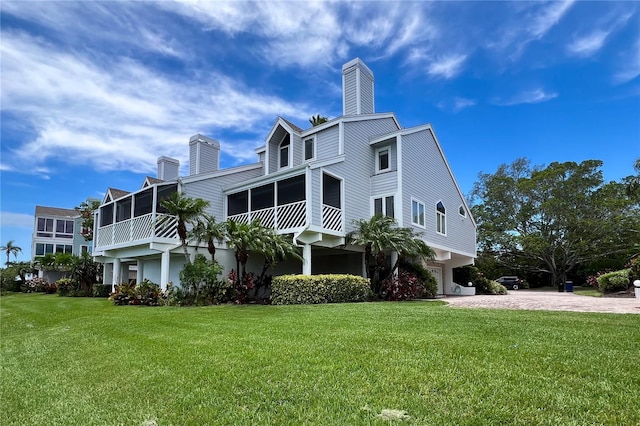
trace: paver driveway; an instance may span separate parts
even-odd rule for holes
[[[508,291],[508,295],[449,296],[444,299],[453,307],[463,307],[509,309],[593,312],[614,313],[631,313],[640,314],[640,299],[632,298],[615,298],[580,296],[573,293],[565,293],[549,291],[534,291],[521,290],[517,291]]]

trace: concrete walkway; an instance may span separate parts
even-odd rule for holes
[[[632,298],[615,298],[580,296],[573,293],[546,291],[534,291],[521,290],[517,291],[508,291],[507,295],[448,296],[444,299],[451,307],[474,308],[513,309],[563,311],[592,312],[613,313],[629,313],[640,314],[640,299]]]

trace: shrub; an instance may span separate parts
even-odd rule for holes
[[[228,294],[231,300],[238,304],[245,304],[248,300],[251,292],[255,293],[256,285],[256,279],[253,273],[244,273],[238,284],[236,271],[232,269],[229,273],[227,279],[227,283],[229,291]]]
[[[226,302],[228,299],[229,282],[218,278],[222,271],[222,267],[214,260],[208,260],[203,254],[198,254],[195,258],[194,262],[185,264],[180,274],[182,291],[176,291],[173,296],[177,299],[176,302],[186,305],[191,304],[216,304]]]
[[[161,290],[160,286],[146,279],[139,285],[134,284],[136,283],[124,283],[115,287],[115,292],[108,298],[116,305],[134,305],[157,306],[165,304],[165,295]]]
[[[424,287],[418,278],[412,273],[405,271],[401,271],[397,274],[387,279],[382,282],[382,289],[381,293],[384,300],[396,301],[414,299],[421,297],[424,292]]]
[[[628,290],[630,283],[630,269],[625,269],[606,273],[597,278],[599,290],[603,293],[607,293],[615,291]]]
[[[640,255],[638,255],[631,259],[627,266],[630,270],[630,280],[632,281],[640,279]]]
[[[495,281],[489,281],[487,286],[486,289],[486,293],[484,294],[501,295],[506,295],[507,291],[506,287]]]
[[[50,284],[44,279],[39,277],[35,277],[27,281],[21,286],[20,290],[25,293],[39,292],[48,293],[55,293],[56,289],[56,284]]]
[[[57,291],[58,295],[63,296],[68,296],[73,297],[81,295],[79,291],[77,282],[69,278],[60,278],[56,283]]]
[[[330,303],[357,302],[366,301],[371,295],[369,280],[358,276],[348,275],[335,275],[286,275],[273,278],[271,303],[279,305],[288,304],[307,304]]]
[[[409,272],[413,274],[417,277],[420,282],[422,286],[422,294],[418,295],[418,297],[425,298],[435,298],[437,294],[438,290],[438,285],[436,280],[434,276],[430,273],[428,269],[421,264],[417,263],[405,263],[401,265],[401,269]]]
[[[112,286],[109,284],[93,284],[92,293],[93,291],[93,297],[105,298],[109,297],[111,292]]]

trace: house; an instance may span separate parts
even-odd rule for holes
[[[32,236],[31,250],[32,256],[32,262],[48,254],[67,253],[79,256],[83,253],[87,252],[91,252],[92,245],[90,241],[86,241],[82,233],[82,219],[78,211],[64,208],[41,206],[37,205],[35,208],[34,230]],[[59,274],[52,271],[45,271],[40,269],[38,276],[47,278],[51,282],[55,281],[60,278]]]
[[[177,283],[180,270],[185,262],[177,236],[174,219],[163,210],[160,201],[175,191],[210,201],[209,213],[221,221],[229,219],[244,222],[258,217],[264,225],[293,236],[294,243],[302,247],[304,262],[282,262],[274,273],[341,273],[364,274],[364,248],[347,245],[344,236],[353,229],[352,222],[379,213],[394,217],[400,226],[414,228],[437,253],[437,259],[427,265],[438,281],[439,293],[453,293],[452,268],[472,264],[476,255],[476,225],[431,125],[403,128],[393,113],[376,113],[374,106],[374,74],[360,59],[355,59],[342,66],[343,115],[311,128],[303,130],[282,117],[277,118],[266,138],[264,145],[256,149],[257,162],[227,169],[219,169],[220,143],[199,133],[189,139],[189,176],[179,176],[179,161],[165,156],[158,159],[158,178],[145,178],[141,188],[132,192],[109,189],[96,216],[95,224],[94,254],[96,261],[104,263],[104,282],[116,284],[135,267],[138,281],[146,278],[165,287],[170,282]],[[227,271],[236,266],[233,255],[223,244],[215,257]],[[260,254],[250,257],[247,269],[257,271],[261,263]],[[189,246],[190,253],[195,254],[197,247]]]

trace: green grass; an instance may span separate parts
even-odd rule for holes
[[[628,315],[470,309],[453,309],[440,302],[377,303],[304,306],[227,306],[195,308],[112,306],[107,300],[61,298],[54,295],[4,295],[0,301],[1,340],[0,425],[187,425],[215,424],[254,425],[319,425],[388,424],[377,416],[384,409],[405,410],[411,418],[404,423],[443,425],[535,425],[640,424],[637,399],[640,388],[640,315]]]
[[[598,290],[594,288],[590,287],[583,287],[581,288],[574,288],[574,293],[578,295],[584,296],[597,297],[602,297],[602,293]]]

